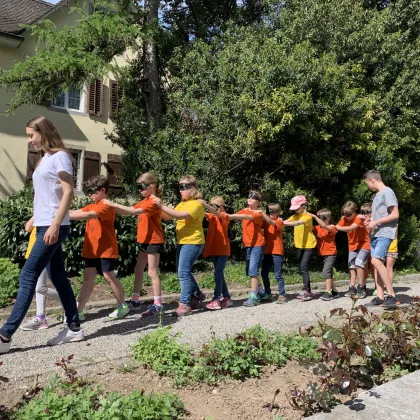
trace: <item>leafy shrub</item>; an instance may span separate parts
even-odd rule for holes
[[[19,286],[19,278],[20,272],[19,268],[17,264],[13,264],[9,259],[5,258],[0,258],[0,307],[7,306],[10,302],[10,300],[16,296]]]
[[[144,366],[151,368],[161,375],[166,375],[172,377],[175,385],[184,385],[190,382],[204,382],[213,384],[224,378],[243,379],[247,377],[259,376],[262,367],[267,365],[282,366],[290,359],[301,359],[318,360],[317,343],[311,338],[304,336],[286,335],[270,331],[259,326],[255,326],[235,336],[222,339],[215,339],[203,347],[199,353],[194,356],[189,346],[178,343],[175,337],[171,336],[169,327],[161,327],[144,337],[140,338],[133,348],[134,358]]]
[[[175,274],[167,274],[162,276],[161,281],[161,285],[162,289],[166,292],[173,293],[180,293],[181,289],[180,288],[180,284],[178,276]]]
[[[65,419],[78,420],[86,419],[109,420],[129,419],[142,420],[174,420],[183,418],[184,409],[182,401],[174,395],[167,393],[146,395],[142,390],[123,396],[118,393],[104,393],[101,388],[89,385],[81,386],[77,384],[73,386],[63,382],[55,375],[43,392],[37,397],[33,399],[14,413],[12,418],[19,420]]]

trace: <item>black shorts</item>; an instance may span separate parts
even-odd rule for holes
[[[148,254],[158,253],[160,254],[163,250],[163,243],[161,244],[151,244],[143,243],[145,244],[141,244],[139,249],[141,253],[142,252]]]
[[[97,271],[99,275],[103,275],[103,273],[111,272],[115,270],[116,264],[116,259],[114,258],[85,258],[84,260],[85,264],[85,268],[96,268]]]

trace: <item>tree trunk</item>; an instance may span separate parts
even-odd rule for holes
[[[149,124],[152,128],[158,128],[160,124],[162,116],[162,101],[160,85],[159,68],[157,50],[154,41],[149,39],[143,41],[143,67],[145,83],[144,88],[147,112],[148,116]],[[146,13],[146,26],[150,27],[158,24],[158,20],[159,0],[147,0],[144,2]]]

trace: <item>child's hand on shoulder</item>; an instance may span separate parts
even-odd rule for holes
[[[161,199],[157,197],[154,197],[153,200],[153,202],[157,207],[162,208],[163,204],[163,203]]]
[[[201,199],[197,199],[198,202],[203,205],[206,203],[205,200]]]
[[[262,215],[263,211],[259,209],[255,210],[252,210],[255,215]]]
[[[112,207],[114,203],[108,199],[103,199],[102,201],[104,204]]]
[[[362,220],[366,220],[367,219],[365,215],[359,214],[357,214],[356,217],[362,219]]]
[[[309,212],[305,213],[308,214],[310,217],[315,218],[316,216],[316,215]]]

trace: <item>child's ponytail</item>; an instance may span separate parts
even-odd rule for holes
[[[158,198],[162,198],[163,196],[163,186],[159,183],[157,183],[156,186],[156,195]]]

